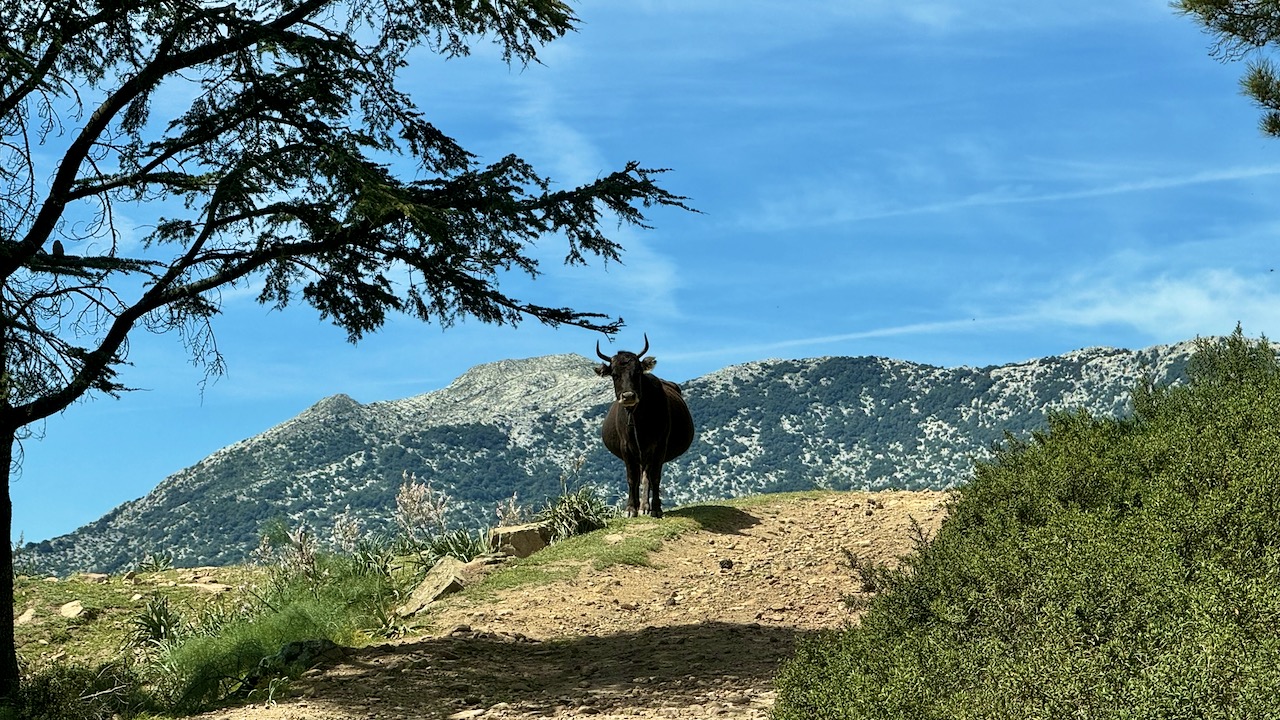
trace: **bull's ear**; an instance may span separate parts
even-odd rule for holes
[[[602,377],[607,377],[611,376],[611,366],[608,364],[600,364],[595,369],[596,374]]]
[[[648,357],[643,359],[641,364],[643,372],[651,372],[657,364],[657,359],[654,357]]]

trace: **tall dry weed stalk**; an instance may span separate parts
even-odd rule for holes
[[[530,521],[533,515],[529,509],[519,504],[518,493],[514,492],[511,497],[499,503],[496,508],[496,512],[499,527],[506,527],[524,524]]]
[[[361,522],[352,511],[350,505],[347,505],[342,513],[335,516],[333,524],[331,541],[334,547],[343,553],[349,555],[353,554],[359,547],[365,533]]]
[[[407,539],[414,544],[422,544],[428,541],[431,537],[444,534],[446,530],[446,520],[450,499],[447,494],[433,489],[429,483],[419,483],[415,474],[405,471],[402,475],[402,484],[396,498],[395,520]]]
[[[270,568],[277,577],[301,576],[313,583],[319,578],[320,572],[317,566],[317,550],[315,537],[304,524],[293,530],[282,522],[262,533],[258,547],[250,556],[254,563]]]
[[[579,478],[586,461],[586,456],[580,454],[567,465],[563,467],[559,477],[561,488],[561,496],[570,495],[570,486],[576,484]]]

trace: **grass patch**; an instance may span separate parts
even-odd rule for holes
[[[482,581],[465,589],[457,598],[464,603],[490,599],[497,591],[526,586],[544,585],[576,578],[583,568],[590,567],[598,571],[617,565],[653,567],[651,555],[661,549],[664,542],[704,528],[699,520],[685,515],[679,509],[669,512],[663,520],[648,518],[612,519],[604,528],[560,541],[526,558],[516,560],[489,575]]]
[[[129,574],[94,583],[82,575],[53,582],[46,578],[19,577],[15,584],[15,606],[20,615],[32,611],[15,629],[24,685],[8,716],[54,720],[68,718],[133,718],[145,713],[186,715],[230,701],[264,698],[277,691],[291,675],[306,668],[296,662],[280,662],[261,672],[260,663],[293,647],[321,641],[356,646],[386,635],[392,618],[390,611],[412,577],[394,577],[390,567],[353,556],[317,553],[302,564],[174,570]],[[77,617],[66,618],[58,610],[75,601],[85,608]]]
[[[227,598],[200,588],[193,581],[205,573],[186,569],[110,577],[105,583],[89,582],[78,575],[53,581],[45,577],[19,576],[15,582],[15,610],[18,615],[33,611],[28,621],[15,627],[16,644],[21,661],[28,667],[41,667],[51,663],[93,665],[117,659],[134,631],[134,618],[146,608],[150,595],[163,592],[174,606],[188,613],[197,614],[216,604],[226,602]],[[221,568],[214,571],[218,582],[233,586],[243,586],[262,573],[254,568]],[[62,617],[60,607],[78,600],[86,610],[77,618]]]

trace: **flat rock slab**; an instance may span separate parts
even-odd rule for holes
[[[452,556],[445,556],[433,566],[424,579],[412,593],[407,601],[395,610],[400,617],[409,617],[419,612],[431,603],[443,596],[461,590],[464,586],[464,562]]]

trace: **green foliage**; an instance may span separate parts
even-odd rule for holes
[[[395,608],[416,579],[392,555],[389,547],[367,539],[345,556],[312,550],[308,534],[277,524],[274,535],[278,544],[262,557],[270,564],[254,568],[222,568],[218,575],[239,589],[213,596],[202,590],[181,586],[181,570],[142,575],[134,581],[155,587],[146,597],[132,599],[139,586],[117,579],[104,583],[23,579],[17,587],[20,605],[37,609],[37,620],[18,629],[27,666],[13,717],[59,719],[134,717],[139,713],[186,714],[245,697],[264,699],[308,666],[285,650],[320,644],[358,645],[391,634]],[[94,611],[73,620],[60,617],[55,610],[70,597],[81,599]]]
[[[937,537],[903,560],[901,567],[873,578],[886,588],[873,602],[859,627],[804,641],[779,677],[778,720],[841,718],[1251,718],[1280,716],[1280,543],[1280,364],[1267,340],[1248,341],[1239,330],[1223,341],[1201,341],[1182,387],[1138,387],[1133,418],[1100,420],[1081,413],[1053,415],[1048,428],[1024,441],[1009,439],[961,492]]]
[[[148,645],[160,647],[177,639],[183,630],[183,618],[172,606],[169,596],[157,593],[149,597],[144,608],[135,615],[132,622],[133,630],[130,640],[133,644],[141,646]]]
[[[440,533],[428,538],[419,545],[416,551],[421,564],[427,567],[432,566],[447,554],[465,562],[469,561],[489,551],[487,531],[479,530],[471,530],[460,528]]]
[[[17,694],[8,706],[0,707],[0,720],[116,720],[122,717],[133,717],[142,712],[156,709],[152,700],[144,690],[144,684],[136,669],[116,661],[92,667],[76,663],[50,665],[26,676]]]
[[[404,589],[380,554],[367,552],[350,555],[315,554],[306,562],[283,558],[270,571],[267,582],[254,592],[254,603],[236,613],[206,612],[177,643],[168,644],[158,663],[165,669],[158,690],[174,710],[185,712],[200,710],[234,695],[243,695],[260,689],[272,679],[261,675],[260,666],[287,645],[319,640],[354,645],[382,631],[388,608],[400,599]],[[295,672],[306,668],[283,667],[282,672]]]
[[[1235,60],[1247,57],[1251,58],[1241,84],[1243,91],[1252,98],[1263,113],[1258,126],[1266,134],[1280,138],[1280,72],[1272,60],[1264,55],[1268,51],[1274,52],[1280,33],[1280,13],[1273,2],[1241,2],[1237,0],[1176,0],[1171,4],[1182,14],[1193,16],[1216,40],[1212,54],[1220,59]]]
[[[617,509],[605,502],[593,486],[584,486],[575,491],[566,493],[550,501],[544,509],[538,513],[537,519],[548,524],[550,528],[553,542],[561,540],[605,527],[609,520],[617,516]]]
[[[257,688],[257,682],[249,682],[264,660],[277,654],[288,644],[335,636],[351,639],[352,635],[346,603],[335,607],[331,597],[303,595],[274,599],[281,604],[251,619],[223,627],[218,634],[197,636],[178,645],[163,657],[165,687],[172,709],[181,712],[196,712],[234,695],[244,695]]]
[[[160,572],[173,568],[173,557],[171,553],[147,553],[142,560],[138,562],[137,571],[149,573]]]

